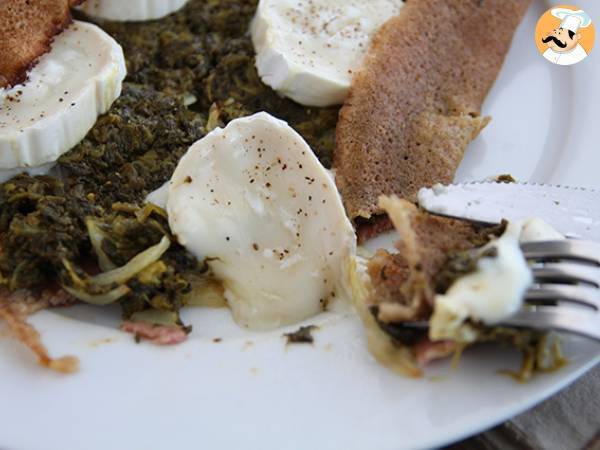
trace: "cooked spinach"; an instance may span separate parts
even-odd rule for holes
[[[206,117],[211,106],[215,105],[222,123],[260,111],[266,111],[290,123],[308,142],[324,164],[330,166],[334,145],[338,108],[308,108],[280,96],[261,81],[255,67],[254,51],[249,34],[249,26],[257,5],[257,0],[191,0],[181,11],[166,18],[147,23],[118,23],[101,22],[100,25],[122,45],[126,56],[129,77],[131,81],[145,85],[192,102],[190,108]]]
[[[98,22],[100,26],[115,37],[124,49],[128,71],[121,96],[78,145],[60,158],[52,175],[32,177],[22,173],[0,186],[0,283],[13,291],[25,288],[35,290],[51,284],[59,283],[86,296],[118,296],[125,317],[150,309],[178,312],[190,287],[190,279],[206,272],[206,267],[176,243],[170,232],[164,212],[144,206],[144,197],[169,179],[179,159],[193,142],[203,137],[209,130],[230,120],[263,110],[290,122],[309,142],[325,165],[329,165],[334,144],[337,109],[306,108],[281,97],[261,82],[255,69],[254,54],[248,30],[257,5],[257,0],[191,0],[181,11],[163,19],[141,23]],[[90,280],[108,261],[115,266],[125,265],[130,259],[159,242],[166,235],[173,243],[156,264],[121,285],[97,286]],[[94,231],[95,240],[93,245],[88,227]]]

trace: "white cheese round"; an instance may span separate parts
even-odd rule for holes
[[[83,22],[75,22],[56,37],[50,52],[42,56],[29,74],[26,82],[2,92],[3,101],[0,105],[0,170],[23,169],[46,165],[53,162],[83,139],[95,122],[98,116],[106,112],[121,92],[122,82],[126,74],[125,61],[121,47],[114,39],[95,25]]]
[[[161,18],[175,12],[183,7],[189,0],[92,0],[88,0],[76,8],[92,17],[116,21],[143,21]]]
[[[256,66],[263,82],[282,94],[303,105],[320,107],[341,104],[345,101],[354,72],[359,68],[374,32],[391,17],[398,15],[403,4],[403,0],[260,0],[251,28],[252,38],[256,53]]]
[[[302,137],[286,123],[265,113],[258,114],[230,122],[225,129],[218,128],[193,145],[181,160],[171,180],[167,203],[170,227],[180,243],[199,259],[210,258],[209,263],[214,273],[224,283],[225,295],[237,323],[254,329],[270,329],[300,321],[321,311],[331,298],[346,294],[349,284],[347,271],[350,256],[355,254],[355,235],[331,175],[320,163]]]

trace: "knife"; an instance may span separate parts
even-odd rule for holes
[[[438,184],[431,188],[422,188],[418,194],[418,202],[421,207],[434,214],[488,223],[499,223],[503,218],[509,221],[524,220],[534,217],[539,217],[563,234],[568,237],[600,241],[600,191],[582,188],[530,183],[502,183],[486,181],[457,184],[446,186]]]

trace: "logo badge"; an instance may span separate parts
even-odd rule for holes
[[[595,33],[595,28],[591,18],[586,12],[574,6],[560,5],[550,9],[544,13],[537,23],[535,34],[536,45],[543,57],[554,64],[561,65],[573,65],[585,59],[590,53],[594,45]]]

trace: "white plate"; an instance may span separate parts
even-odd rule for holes
[[[447,362],[435,363],[421,380],[400,378],[378,365],[366,350],[362,327],[351,311],[325,314],[308,322],[320,325],[314,346],[285,346],[281,331],[262,334],[247,333],[233,324],[227,311],[189,310],[183,316],[195,329],[186,344],[167,348],[134,343],[131,336],[117,331],[118,311],[80,307],[39,313],[31,319],[54,354],[75,354],[81,358],[81,372],[66,377],[40,369],[26,350],[7,338],[0,339],[0,424],[0,447],[4,449],[53,450],[76,449],[254,448],[279,450],[303,448],[328,449],[390,449],[435,447],[480,431],[521,412],[566,386],[600,360],[600,349],[596,344],[569,337],[564,348],[571,364],[559,372],[537,376],[529,383],[521,385],[495,371],[519,366],[516,354],[486,346],[467,352],[456,371]],[[508,172],[520,179],[600,188],[597,173],[600,163],[600,127],[592,123],[600,105],[600,95],[594,84],[600,77],[600,49],[576,67],[557,67],[538,56],[532,38],[535,22],[547,5],[538,1],[520,27],[502,73],[483,110],[495,118],[469,150],[457,179],[477,179]],[[600,22],[600,5],[588,1],[579,4]]]

